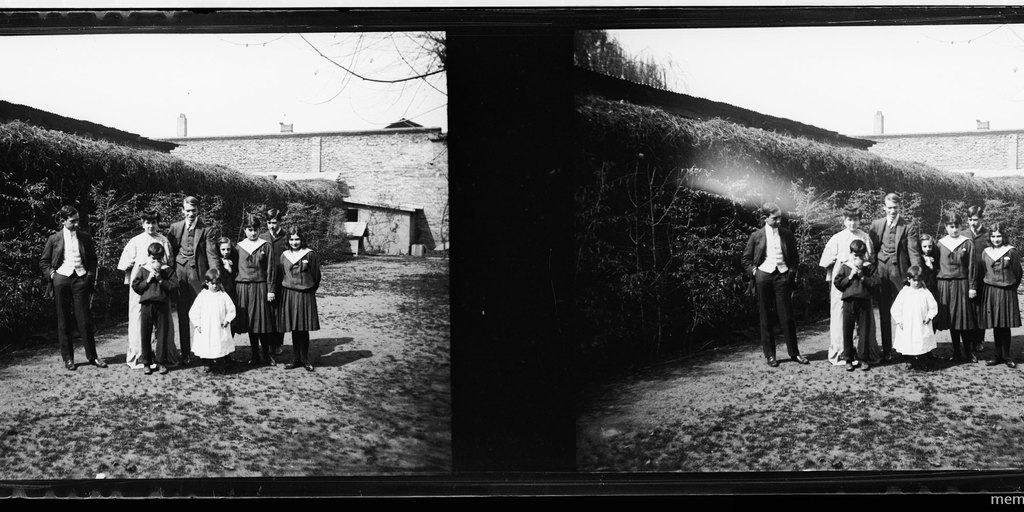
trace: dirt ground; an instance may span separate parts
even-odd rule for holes
[[[827,362],[828,320],[800,329],[797,343],[812,363],[804,366],[788,360],[784,342],[777,336],[778,368],[767,367],[758,339],[645,368],[586,391],[577,402],[577,470],[591,472],[673,472],[907,470],[988,470],[1019,469],[1024,463],[1024,395],[1024,367],[986,366],[983,362],[992,356],[992,332],[987,330],[985,347],[978,364],[936,360],[914,370],[906,362],[884,363],[865,371],[848,372]],[[1011,354],[1019,364],[1024,350],[1024,329],[1013,329]],[[939,333],[937,355],[950,357],[952,350],[947,330]]]
[[[269,477],[445,473],[451,470],[450,333],[448,261],[441,259],[365,257],[323,268],[323,283],[317,295],[322,330],[311,332],[310,355],[317,370],[284,369],[291,360],[291,335],[286,333],[284,351],[276,367],[235,364],[226,375],[207,375],[200,363],[148,376],[125,365],[127,323],[97,333],[98,354],[110,365],[104,369],[85,364],[84,348],[75,340],[77,371],[67,371],[62,364],[54,331],[36,346],[3,347],[0,356],[0,480],[124,478]],[[251,355],[247,336],[236,334],[234,360],[245,361]]]

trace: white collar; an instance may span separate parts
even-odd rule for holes
[[[994,261],[999,259],[1005,255],[1010,249],[1013,249],[1013,247],[1009,245],[1005,245],[997,249],[998,248],[989,247],[985,249],[985,253]]]
[[[312,250],[308,248],[304,248],[297,251],[293,252],[289,250],[283,252],[283,255],[293,264],[300,260],[308,254]]]
[[[969,240],[965,237],[961,236],[954,238],[948,235],[937,241],[951,251],[954,250],[965,242]]]
[[[66,228],[67,227],[62,227],[63,235],[65,239],[76,238],[77,238],[77,231],[71,231]]]
[[[256,241],[252,241],[247,238],[237,243],[239,247],[240,247],[250,254],[254,253],[258,249],[263,245],[267,243],[267,241],[262,239],[257,239]]]
[[[190,225],[187,220],[183,220],[183,229],[186,231],[191,231],[195,229],[199,221],[199,217],[197,216]]]
[[[844,262],[844,265],[852,269],[856,268],[856,267],[852,262],[852,257],[851,259]],[[862,269],[864,264],[862,259]]]

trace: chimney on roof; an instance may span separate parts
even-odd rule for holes
[[[978,130],[989,130],[989,121],[986,121],[976,120]]]
[[[187,137],[187,119],[184,113],[181,113],[177,120],[177,137],[182,138]]]
[[[884,117],[881,111],[877,111],[874,118],[874,129],[873,134],[878,135],[884,134]]]
[[[293,124],[286,124],[282,122],[280,122],[280,129],[281,133],[292,133],[293,131]]]

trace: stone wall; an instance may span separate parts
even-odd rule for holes
[[[180,144],[171,154],[188,160],[221,165],[244,172],[266,175],[276,175],[283,179],[289,174],[323,174],[325,178],[343,180],[349,187],[352,200],[363,203],[401,206],[407,208],[422,208],[422,218],[415,219],[420,236],[409,243],[421,243],[431,250],[448,241],[448,181],[447,146],[439,128],[401,128],[375,131],[319,133],[286,133],[256,136],[175,138],[166,140]],[[408,253],[408,246],[401,251]]]
[[[974,132],[894,135],[873,135],[860,137],[876,141],[869,151],[886,157],[900,160],[921,162],[943,170],[958,172],[969,172],[979,176],[1001,176],[1024,175],[1024,150],[1019,143],[1023,130],[1004,130],[996,131],[981,130]]]

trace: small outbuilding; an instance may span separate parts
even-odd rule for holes
[[[422,256],[422,249],[413,245],[426,245],[424,239],[424,230],[420,229],[423,207],[413,205],[392,205],[358,202],[346,200],[346,215],[345,230],[349,238],[353,254],[372,254],[405,255],[412,254],[415,248]]]

